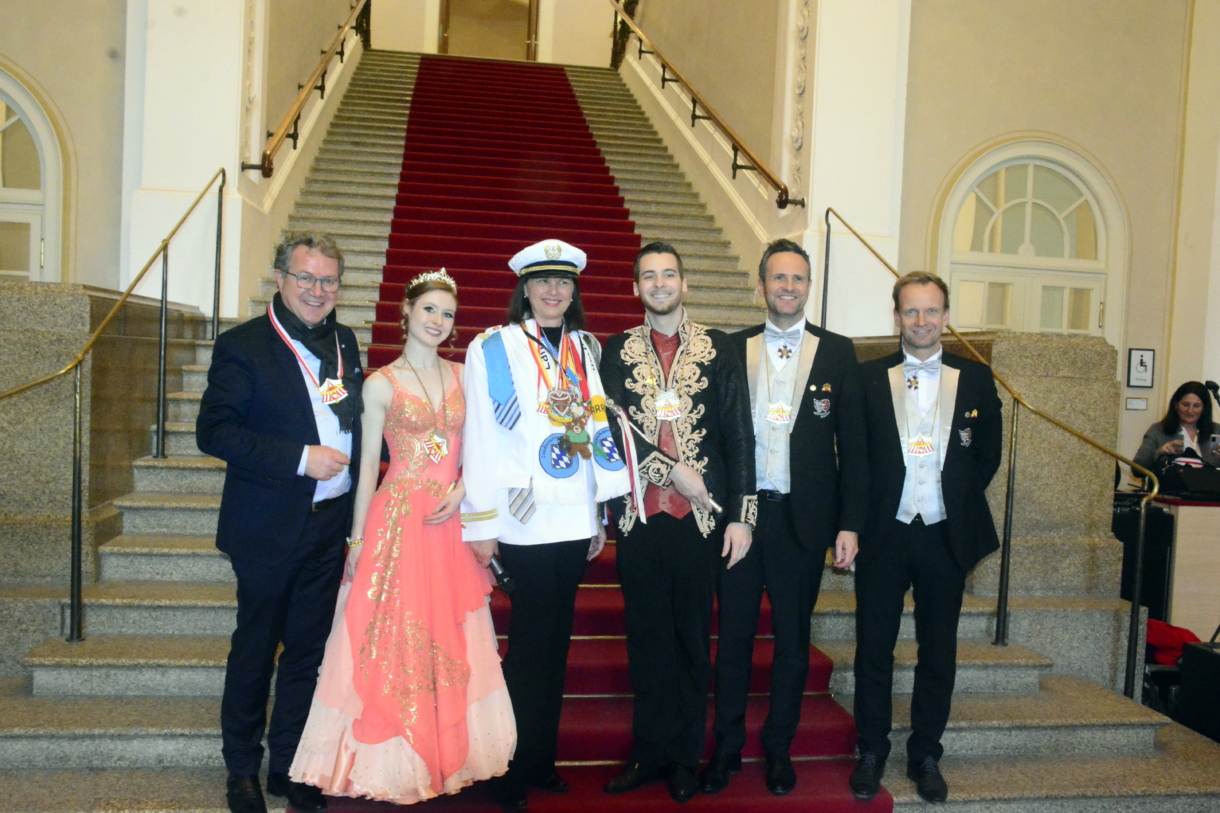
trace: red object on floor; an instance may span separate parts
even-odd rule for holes
[[[397,309],[406,283],[418,273],[445,266],[460,286],[456,342],[461,349],[484,328],[501,323],[516,279],[506,262],[520,248],[551,236],[585,249],[590,258],[580,284],[590,329],[601,339],[642,322],[641,311],[631,289],[631,263],[640,241],[560,67],[423,56],[414,92],[393,230],[380,290],[368,367],[375,369],[396,359],[402,345]],[[559,741],[560,773],[572,786],[567,795],[530,792],[530,813],[643,813],[678,810],[663,782],[614,797],[601,791],[631,749],[631,692],[614,543],[588,566],[578,595]],[[766,714],[773,644],[770,605],[764,600],[753,658],[744,770],[720,795],[697,795],[684,808],[689,811],[840,813],[890,813],[894,802],[886,790],[869,803],[856,800],[847,787],[856,735],[852,718],[828,693],[833,663],[823,652],[812,648],[801,723],[791,749],[799,782],[791,794],[778,798],[765,790],[759,733]],[[426,803],[427,811],[495,811],[485,782]],[[385,813],[402,808],[388,804],[331,797],[331,813]],[[508,598],[495,590],[491,610],[498,633],[504,636],[511,610]],[[710,711],[706,757],[713,747]]]
[[[580,281],[588,328],[602,339],[642,323],[642,310],[632,291],[632,263],[641,241],[562,68],[554,66],[424,56],[413,89],[398,192],[368,359],[370,370],[392,362],[401,352],[400,305],[406,284],[419,273],[445,267],[459,285],[455,345],[463,349],[481,330],[504,323],[509,297],[517,281],[506,262],[520,249],[546,238],[561,239],[584,250],[590,259]]]

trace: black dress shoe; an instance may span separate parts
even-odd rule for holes
[[[884,770],[884,761],[878,759],[876,755],[870,752],[864,752],[860,757],[858,762],[849,779],[849,785],[855,797],[864,800],[870,800],[876,797],[881,787],[881,780]]]
[[[231,775],[227,779],[226,787],[227,803],[231,813],[267,813],[264,797],[257,775]]]
[[[569,792],[569,785],[556,771],[552,770],[549,775],[543,777],[530,782],[530,786],[553,794],[561,794]]]
[[[292,781],[287,774],[269,773],[267,780],[267,792],[273,795],[287,798],[288,807],[297,813],[323,813],[327,808],[327,803],[320,789],[314,786]]]
[[[664,777],[664,772],[659,768],[649,768],[637,762],[633,762],[624,767],[622,771],[610,780],[604,787],[604,792],[608,794],[616,794],[632,791],[647,784],[658,781]]]
[[[699,782],[693,769],[683,765],[673,765],[667,779],[668,790],[672,799],[679,803],[684,803],[690,800],[699,791]]]
[[[730,755],[717,750],[701,774],[699,789],[701,793],[709,795],[719,793],[727,787],[732,776],[741,772],[742,764],[740,753]]]
[[[907,775],[915,784],[918,795],[928,802],[939,803],[945,802],[947,798],[947,785],[934,758],[929,755],[917,763],[909,763],[907,769]]]
[[[490,791],[494,802],[506,813],[525,813],[528,809],[528,795],[526,787],[509,774],[493,777],[489,782]]]
[[[774,795],[781,796],[789,793],[794,789],[796,782],[796,775],[789,754],[785,751],[766,754],[766,787]]]

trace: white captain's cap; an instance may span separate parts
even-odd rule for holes
[[[551,239],[542,241],[521,250],[508,262],[509,267],[520,277],[539,274],[567,273],[575,277],[585,268],[587,258],[584,251],[560,240]]]

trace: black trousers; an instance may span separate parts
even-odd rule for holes
[[[535,545],[500,544],[499,549],[502,563],[517,586],[511,597],[511,617],[508,634],[508,649],[502,667],[517,724],[518,741],[514,757],[509,766],[508,780],[523,784],[545,777],[554,771],[558,733],[577,590],[586,565],[591,539],[584,539]]]
[[[648,518],[647,524],[637,522],[630,533],[620,535],[617,550],[617,566],[624,596],[629,668],[634,694],[633,723],[634,746],[631,759],[650,769],[675,764],[697,769],[704,742],[710,666],[710,627],[719,555],[723,541],[722,526],[706,538],[699,532],[692,513],[681,520],[660,512]]]
[[[727,754],[740,753],[746,741],[745,717],[752,667],[754,641],[764,586],[771,601],[774,654],[770,676],[770,708],[760,736],[766,753],[787,752],[799,724],[801,707],[809,666],[811,614],[818,595],[824,568],[825,550],[812,551],[803,548],[797,538],[788,502],[764,499],[760,494],[758,517],[752,545],[744,559],[729,570],[722,563],[718,573],[719,637],[715,670],[716,678],[714,731],[718,749]]]
[[[237,624],[231,640],[221,708],[222,752],[228,772],[239,775],[258,774],[263,760],[262,737],[266,728],[270,772],[287,773],[293,759],[306,722],[332,621],[345,558],[345,539],[351,523],[351,496],[347,497],[308,517],[299,540],[289,560],[273,565],[232,558],[231,563],[237,578]],[[267,707],[273,671],[276,676],[276,698],[267,730]],[[284,648],[276,662],[276,651],[282,642]]]
[[[966,575],[950,554],[945,522],[926,527],[918,520],[910,525],[892,520],[885,538],[867,539],[861,546],[855,579],[857,602],[857,648],[855,662],[856,692],[854,710],[860,753],[871,752],[884,760],[890,752],[889,734],[892,724],[892,694],[893,654],[898,635],[906,589],[913,587],[915,631],[918,648],[911,711],[912,732],[907,743],[908,763],[918,763],[929,755],[938,761],[944,752],[940,742],[949,714],[956,670],[957,633]]]

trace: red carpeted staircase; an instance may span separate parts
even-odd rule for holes
[[[590,260],[579,281],[590,328],[602,338],[641,323],[641,309],[632,292],[632,262],[641,243],[622,198],[592,136],[562,67],[426,56],[421,59],[409,114],[402,169],[369,354],[370,369],[391,362],[402,348],[399,308],[406,283],[421,272],[446,267],[459,285],[457,345],[462,347],[487,326],[503,324],[509,296],[517,279],[506,263],[521,248],[547,238],[559,238],[584,250]]]
[[[641,240],[594,140],[563,70],[559,67],[423,56],[414,88],[394,217],[369,354],[370,369],[391,362],[401,350],[399,307],[406,282],[421,272],[445,266],[459,284],[458,345],[463,348],[481,329],[503,323],[509,295],[517,281],[506,261],[526,244],[557,237],[585,250],[590,261],[579,282],[590,329],[603,338],[641,323],[641,308],[631,289],[631,265]],[[601,788],[629,755],[631,744],[631,692],[624,639],[623,598],[618,586],[613,543],[587,570],[578,598],[559,745],[561,772],[572,786],[569,795],[530,794],[531,811],[638,811],[675,809],[663,782],[620,797],[602,794]],[[696,797],[687,806],[693,810],[751,811],[890,812],[893,802],[886,791],[872,803],[857,802],[846,787],[855,740],[853,720],[828,694],[832,660],[813,649],[801,726],[792,747],[798,775],[797,789],[787,797],[774,797],[765,790],[758,734],[766,714],[771,647],[769,607],[764,607],[756,649],[745,770],[721,795]],[[485,788],[477,785],[458,795],[428,802],[429,809],[460,811],[494,809]],[[497,590],[492,603],[497,630],[507,631],[509,600]],[[390,806],[336,798],[332,812],[375,810]]]

